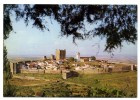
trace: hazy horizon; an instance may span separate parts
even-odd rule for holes
[[[107,60],[111,62],[119,62],[128,63],[137,64],[137,56],[133,56],[127,55],[123,56],[125,55],[113,55],[115,56],[109,55],[99,55],[95,56],[97,58],[95,59],[103,60]],[[37,60],[43,59],[44,56],[50,57],[50,55],[33,55],[35,56],[31,55],[33,56],[29,55],[21,55],[23,56],[19,55],[21,56],[13,55],[15,56],[12,55],[7,57],[9,58],[7,59],[11,59],[9,60],[13,59],[12,60],[21,58],[20,59],[20,60],[24,60],[28,59]],[[71,56],[66,55],[66,57],[75,57],[75,55],[71,55]],[[88,55],[87,57],[89,57]]]

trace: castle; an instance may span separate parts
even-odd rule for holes
[[[62,50],[58,49],[60,50],[56,49],[56,58],[57,62],[59,60],[65,60],[66,58],[66,50],[64,50],[66,49]]]

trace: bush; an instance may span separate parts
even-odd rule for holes
[[[91,60],[96,60],[96,57],[95,56],[91,56]]]
[[[100,83],[101,82],[97,79],[95,79],[94,82],[96,84]]]
[[[123,91],[115,89],[105,88],[107,87],[102,87],[100,88],[95,88],[93,91],[93,97],[126,97],[126,94],[123,93]]]
[[[15,97],[16,95],[16,87],[13,85],[9,84],[9,82],[4,82],[3,92],[3,96],[6,97]]]
[[[20,87],[19,89],[18,87],[18,92],[16,94],[17,97],[33,97],[35,94],[33,90],[31,89],[33,88],[27,87]]]
[[[40,96],[45,97],[69,97],[71,94],[71,92],[68,88],[69,85],[65,84],[61,82],[56,82],[58,83],[52,83],[51,85],[45,86],[42,90],[42,95]]]

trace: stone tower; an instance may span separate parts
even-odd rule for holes
[[[60,50],[56,49],[56,60],[64,60],[66,57],[66,50],[64,49],[65,50]]]
[[[78,61],[80,61],[80,55],[79,51],[76,55],[77,62]]]

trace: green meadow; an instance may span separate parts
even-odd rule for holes
[[[137,71],[132,71],[130,72],[123,72],[115,73],[95,74],[84,74],[80,73],[78,77],[74,77],[66,79],[67,80],[62,79],[62,78],[61,74],[28,74],[30,73],[24,74],[16,74],[11,80],[10,78],[10,83],[15,89],[15,96],[20,97],[137,97]]]

